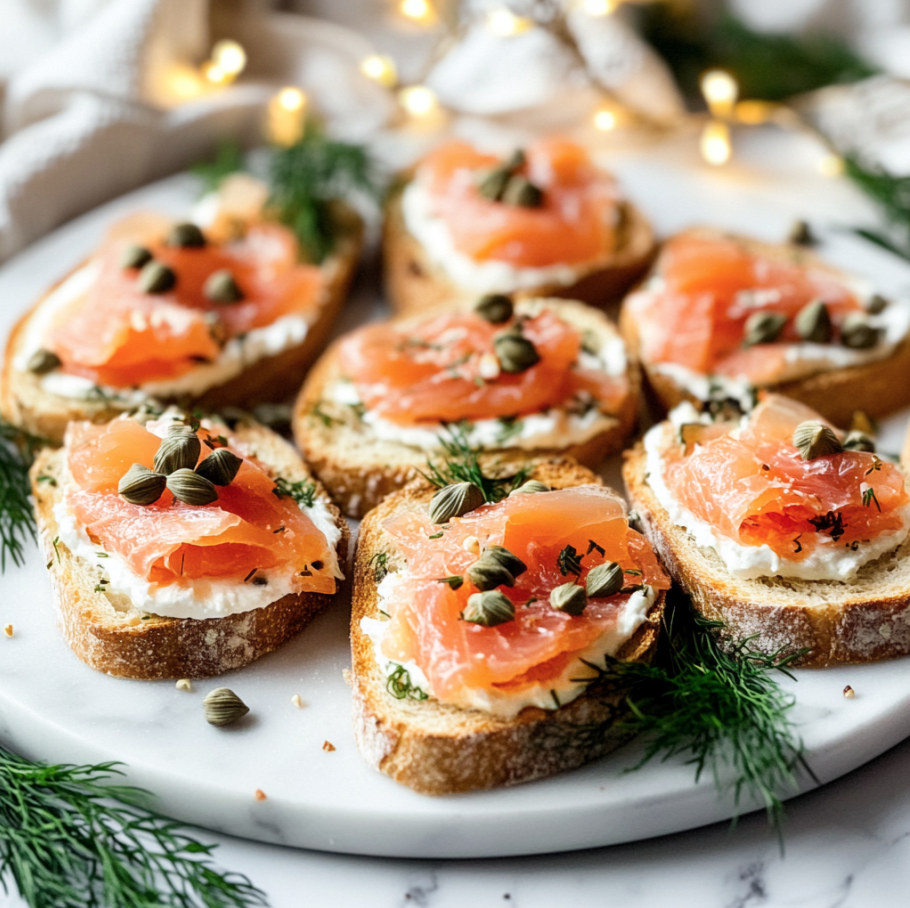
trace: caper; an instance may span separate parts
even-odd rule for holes
[[[205,247],[206,241],[204,234],[198,226],[189,222],[175,224],[168,233],[165,241],[168,246],[192,248]]]
[[[137,244],[131,244],[124,249],[120,260],[121,269],[126,270],[141,268],[153,258],[152,253],[146,248]]]
[[[176,273],[168,266],[154,260],[151,260],[144,265],[138,274],[137,285],[139,290],[144,293],[153,294],[166,293],[176,285],[177,280]]]
[[[204,293],[206,297],[214,302],[223,303],[236,303],[244,299],[244,295],[230,270],[224,269],[212,273],[206,281],[204,288]]]
[[[60,367],[61,361],[58,355],[51,351],[44,348],[40,348],[32,354],[28,361],[27,367],[29,371],[37,375],[44,375]]]

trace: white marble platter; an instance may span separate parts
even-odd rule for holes
[[[50,588],[43,558],[34,546],[24,568],[8,568],[0,580],[0,626],[14,625],[13,638],[0,637],[0,741],[29,756],[71,762],[124,761],[129,781],[154,791],[162,812],[205,827],[263,841],[338,852],[405,857],[489,857],[557,851],[624,842],[690,828],[728,817],[735,811],[730,797],[718,797],[710,777],[694,784],[692,768],[679,759],[625,774],[641,752],[636,744],[576,772],[506,790],[438,799],[419,796],[368,769],[356,751],[351,726],[350,692],[341,675],[349,663],[346,601],[324,616],[285,648],[238,673],[195,683],[192,694],[176,690],[172,682],[144,683],[112,679],[89,670],[70,652],[55,629]],[[779,239],[795,216],[809,217],[825,232],[824,254],[875,277],[884,293],[910,289],[910,271],[895,259],[832,228],[868,216],[861,200],[846,187],[817,176],[806,145],[757,138],[743,161],[721,173],[707,172],[674,145],[611,160],[628,190],[664,232],[692,223],[713,223]],[[798,683],[784,682],[798,697],[794,713],[814,771],[823,783],[852,770],[910,735],[910,662],[900,660],[876,665],[798,673]],[[87,254],[108,222],[140,205],[179,214],[193,198],[194,184],[182,176],[151,186],[66,225],[0,269],[0,337],[38,294]],[[203,722],[201,702],[207,690],[230,685],[252,708],[251,716],[235,727],[219,731]],[[344,321],[346,325],[377,311],[373,291],[363,286]],[[898,450],[907,414],[887,420],[880,445],[885,450]],[[852,701],[841,696],[846,683],[857,691]],[[307,704],[300,710],[290,702],[295,693]],[[268,795],[263,802],[253,796],[258,788]],[[617,462],[604,475],[617,477]]]

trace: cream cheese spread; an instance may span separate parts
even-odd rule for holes
[[[893,550],[903,543],[910,532],[910,504],[897,511],[902,521],[902,528],[881,535],[859,547],[855,552],[827,537],[819,536],[819,545],[801,561],[782,557],[765,544],[758,546],[745,545],[720,533],[708,523],[695,515],[674,496],[665,481],[666,452],[675,442],[676,429],[682,424],[707,421],[690,403],[683,403],[671,412],[670,421],[656,425],[644,437],[647,482],[672,523],[688,531],[697,545],[714,551],[733,576],[743,579],[778,576],[809,580],[825,580],[844,581],[854,576],[862,566]]]
[[[656,592],[651,586],[647,586],[631,595],[619,614],[617,623],[606,631],[555,679],[541,684],[530,685],[519,692],[508,692],[484,689],[463,688],[457,701],[445,701],[463,709],[477,709],[504,719],[514,718],[526,707],[532,706],[550,710],[570,703],[585,691],[587,685],[576,680],[592,673],[582,664],[581,659],[597,664],[601,663],[605,655],[614,656],[642,624],[656,599]],[[411,684],[430,696],[434,696],[432,686],[425,674],[413,660],[402,662],[388,659],[382,652],[382,643],[390,621],[366,617],[361,620],[361,630],[371,639],[376,660],[386,676],[400,665],[409,673]],[[405,576],[398,572],[388,573],[378,587],[379,608],[394,615],[396,592]]]

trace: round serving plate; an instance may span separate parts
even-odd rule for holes
[[[177,690],[172,682],[130,682],[95,673],[71,654],[55,627],[50,583],[42,555],[31,545],[25,567],[8,566],[0,581],[0,626],[14,625],[13,638],[0,637],[0,741],[32,758],[69,762],[123,761],[128,781],[155,792],[159,809],[180,820],[252,839],[329,851],[402,857],[488,857],[566,850],[610,844],[673,832],[730,817],[737,810],[730,795],[718,795],[713,778],[696,780],[682,757],[627,773],[642,753],[635,742],[611,756],[573,772],[508,789],[444,798],[421,797],[369,769],[357,753],[352,733],[350,692],[342,673],[349,664],[347,591],[334,608],[283,649],[236,673],[194,683],[192,693]],[[825,180],[813,170],[814,152],[800,141],[756,133],[733,166],[721,172],[706,171],[680,143],[610,159],[630,195],[652,217],[662,234],[693,223],[710,223],[779,240],[795,216],[809,217],[824,235],[823,254],[846,267],[874,276],[884,293],[906,292],[910,270],[895,258],[835,228],[867,214],[864,204],[846,185]],[[910,734],[910,695],[906,659],[873,665],[797,672],[797,682],[782,681],[798,700],[793,713],[815,774],[824,783],[866,762]],[[197,186],[185,176],[154,184],[94,211],[50,235],[0,269],[0,335],[4,336],[36,297],[93,249],[107,224],[139,206],[180,215],[193,200]],[[227,729],[210,728],[203,719],[201,702],[208,690],[225,685],[235,690],[253,710],[242,723]],[[342,321],[346,328],[383,310],[374,290],[364,280]],[[906,414],[886,421],[880,446],[885,450],[899,450]],[[618,483],[618,457],[604,471],[608,479]],[[850,701],[841,694],[848,683],[857,693]],[[291,703],[295,693],[303,699],[303,709]],[[801,791],[815,785],[805,776]]]

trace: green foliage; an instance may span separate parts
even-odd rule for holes
[[[867,240],[910,262],[910,176],[894,176],[883,169],[866,166],[858,157],[849,155],[844,158],[845,174],[861,191],[880,207],[889,226],[887,230],[867,228],[853,228],[853,232]]]
[[[700,617],[684,599],[671,608],[666,622],[665,651],[653,664],[619,662],[608,657],[604,666],[585,663],[597,673],[592,683],[610,682],[631,686],[627,700],[630,711],[624,725],[645,738],[646,750],[635,770],[659,756],[663,761],[678,754],[686,754],[698,780],[707,769],[721,792],[732,791],[737,809],[744,797],[760,799],[773,826],[780,834],[783,818],[782,792],[795,789],[796,773],[800,767],[815,779],[803,755],[803,747],[789,715],[795,699],[784,693],[771,673],[777,671],[792,677],[786,668],[806,651],[765,655],[753,650],[750,637],[723,651],[717,641],[724,624]]]
[[[191,172],[202,181],[205,192],[216,191],[227,176],[245,169],[243,150],[235,139],[230,138],[220,141],[214,160],[206,162],[201,162],[191,167]]]
[[[400,664],[395,666],[388,675],[386,689],[395,699],[411,699],[421,701],[428,699],[427,693],[412,683],[409,672]]]
[[[823,34],[796,35],[756,31],[730,13],[723,13],[712,21],[674,5],[655,3],[641,9],[643,35],[665,59],[685,94],[692,99],[699,96],[698,79],[706,69],[717,67],[727,70],[737,78],[743,98],[778,101],[834,83],[850,83],[875,74],[876,70],[841,41]]]
[[[28,472],[37,450],[49,442],[29,434],[0,418],[0,573],[5,571],[8,557],[17,567],[24,562],[24,547],[28,540],[37,539],[35,519],[30,501],[30,486]]]
[[[372,196],[377,195],[371,159],[365,147],[330,139],[316,121],[307,121],[303,136],[295,143],[287,147],[277,147],[272,150],[269,163],[270,205],[282,223],[294,230],[302,246],[312,261],[319,263],[331,252],[340,227],[331,202],[358,190]]]
[[[276,481],[275,488],[272,490],[276,497],[281,498],[290,497],[301,506],[311,508],[315,505],[316,487],[314,482],[305,480],[290,482],[280,476]]]
[[[469,445],[467,430],[465,426],[458,424],[447,425],[448,437],[438,436],[447,458],[439,463],[428,461],[428,472],[421,474],[437,488],[461,482],[472,482],[480,488],[486,502],[499,502],[527,479],[529,472],[528,468],[523,468],[509,475],[491,475],[480,462],[479,451]]]
[[[135,788],[110,783],[111,777],[120,774],[113,763],[93,766],[43,765],[26,760],[0,748],[0,882],[5,890],[10,879],[31,908],[209,908],[249,908],[268,905],[264,895],[244,876],[219,871],[209,859],[215,846],[202,844],[187,834],[176,823],[147,809],[148,794]]]

